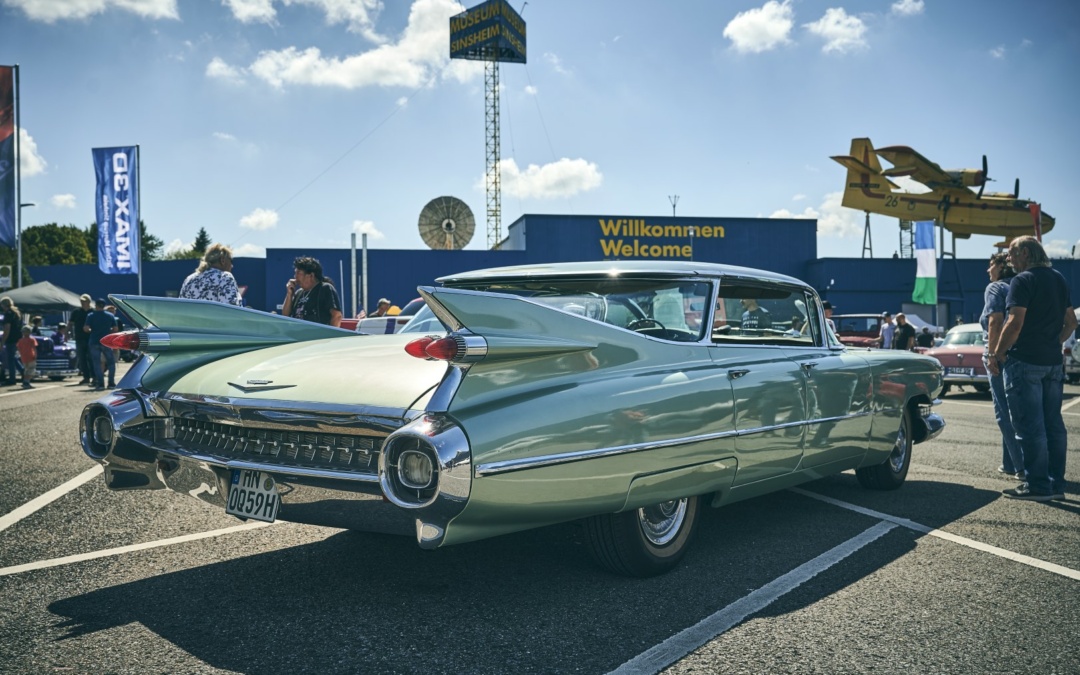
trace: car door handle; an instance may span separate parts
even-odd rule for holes
[[[737,379],[751,372],[747,369],[737,369],[735,370],[729,370],[727,373],[729,379]]]
[[[816,362],[801,362],[801,367],[804,371],[809,372],[819,364]]]

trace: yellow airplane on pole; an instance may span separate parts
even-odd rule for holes
[[[852,139],[850,154],[830,157],[848,169],[847,181],[842,201],[842,206],[910,221],[934,220],[959,238],[969,238],[973,233],[1004,237],[1008,241],[1019,236],[1033,234],[1040,236],[1054,227],[1055,219],[1043,211],[1036,202],[1019,198],[1019,178],[1012,193],[984,193],[985,184],[990,180],[987,175],[987,160],[984,154],[982,169],[945,170],[906,145],[875,149],[868,138]],[[926,186],[931,192],[917,193],[903,192],[889,177],[905,176]],[[892,164],[892,168],[883,170],[878,157]],[[972,192],[971,187],[978,187],[978,193]]]

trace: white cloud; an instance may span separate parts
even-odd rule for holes
[[[896,15],[903,16],[913,16],[923,13],[924,9],[924,0],[898,0],[891,5],[891,12]]]
[[[990,50],[989,53],[993,58],[998,59],[1003,59],[1006,53],[1006,49],[1004,45],[999,45],[999,46]]]
[[[538,89],[532,85],[528,85],[524,88],[524,92],[529,95],[534,96],[538,93]]]
[[[24,177],[34,176],[45,172],[47,168],[47,162],[38,152],[36,144],[34,140],[24,128],[19,128],[20,155],[20,165],[21,175]]]
[[[228,142],[234,142],[237,140],[235,136],[231,134],[223,132],[213,132],[213,137],[220,140]]]
[[[325,12],[327,25],[346,24],[349,32],[356,33],[376,43],[382,43],[385,39],[374,31],[374,21],[382,7],[382,0],[277,0],[283,5],[305,5],[314,7]],[[255,22],[276,25],[276,11],[273,0],[223,0],[223,4],[229,8],[235,18],[244,23],[251,23]]]
[[[806,195],[804,194],[797,194],[792,197],[793,202],[794,201],[800,201],[806,199]]]
[[[260,208],[256,208],[249,214],[241,218],[239,222],[241,227],[258,231],[268,230],[274,228],[278,224],[279,216],[276,211]]]
[[[826,194],[819,208],[807,207],[800,213],[794,213],[786,209],[781,209],[770,214],[769,218],[784,218],[817,219],[817,231],[819,235],[842,238],[847,237],[860,237],[863,233],[864,223],[862,214],[855,210],[841,206],[843,192],[834,192]]]
[[[602,184],[603,176],[596,165],[583,159],[573,159],[563,158],[555,162],[541,166],[530,164],[523,172],[513,159],[504,159],[500,161],[502,189],[504,193],[517,198],[531,198],[546,199],[567,197],[597,188]],[[481,188],[484,183],[482,178],[478,184]]]
[[[276,14],[272,0],[223,0],[223,4],[229,8],[235,18],[243,23],[255,22],[273,24]]]
[[[544,53],[543,58],[550,64],[557,73],[565,75],[571,74],[571,71],[564,67],[560,58],[557,54],[551,53]]]
[[[425,85],[434,73],[442,69],[448,62],[449,17],[461,11],[461,6],[453,0],[416,0],[410,10],[407,26],[397,42],[388,42],[368,51],[343,58],[324,56],[318,47],[300,48],[293,46],[278,51],[263,51],[246,71],[277,88],[290,84],[335,87],[350,89],[372,86],[396,86],[414,88]],[[484,70],[481,62],[470,62],[467,66],[455,61],[446,68],[444,76],[464,81],[476,76]],[[329,0],[318,0],[326,6],[343,4]]]
[[[205,71],[205,75],[209,78],[216,79],[231,83],[238,83],[244,81],[244,74],[242,70],[228,64],[219,57],[214,57],[208,65]]]
[[[863,37],[866,31],[866,25],[857,17],[848,15],[843,8],[828,8],[821,19],[804,25],[810,32],[822,38],[826,41],[822,51],[826,53],[833,52],[845,53],[851,51],[864,48],[868,46]]]
[[[782,218],[805,219],[814,219],[819,218],[820,215],[818,211],[812,207],[807,206],[802,213],[798,213],[792,212],[787,209],[781,209],[774,212],[767,217],[771,218]]]
[[[1066,259],[1073,258],[1075,253],[1076,257],[1080,257],[1080,246],[1071,246],[1067,240],[1052,240],[1043,242],[1044,249],[1049,257],[1057,259]]]
[[[782,45],[791,43],[789,36],[794,24],[794,13],[790,0],[779,1],[770,0],[761,7],[739,13],[724,27],[723,36],[731,40],[733,48],[740,53],[758,53],[770,50]]]
[[[255,244],[247,243],[233,249],[233,257],[243,257],[266,258],[266,248]]]
[[[366,234],[375,239],[382,239],[386,237],[381,231],[377,229],[372,221],[355,220],[352,225],[352,232],[358,234]]]
[[[176,0],[2,0],[5,6],[21,9],[29,19],[49,23],[61,20],[79,20],[114,9],[127,11],[147,19],[179,19]]]
[[[396,100],[396,104],[398,108],[402,108],[406,107],[409,101],[408,97],[400,97]]]
[[[73,209],[76,207],[76,197],[72,194],[57,194],[50,197],[50,202],[54,208]]]
[[[175,239],[164,246],[164,255],[170,255],[191,249],[194,244],[194,240],[185,243],[180,239]]]

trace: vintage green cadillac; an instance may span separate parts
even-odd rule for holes
[[[105,466],[105,480],[112,490],[167,489],[191,495],[242,519],[285,520],[358,530],[412,534],[425,550],[580,518],[595,560],[616,573],[643,576],[669,571],[684,554],[705,506],[717,507],[851,469],[866,488],[895,489],[905,481],[913,444],[934,438],[945,425],[930,409],[943,384],[938,361],[908,352],[849,349],[829,331],[815,290],[794,278],[746,268],[689,262],[594,262],[489,269],[441,278],[441,286],[419,288],[429,307],[413,321],[423,332],[365,335],[215,303],[146,297],[112,296],[138,329],[105,338],[112,345],[143,353],[116,390],[85,408],[79,428],[84,452]]]

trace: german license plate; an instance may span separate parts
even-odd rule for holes
[[[226,513],[244,518],[274,523],[280,504],[279,495],[272,477],[269,473],[251,470],[233,470],[226,509]]]
[[[949,367],[945,369],[947,375],[956,375],[975,376],[974,367]]]

